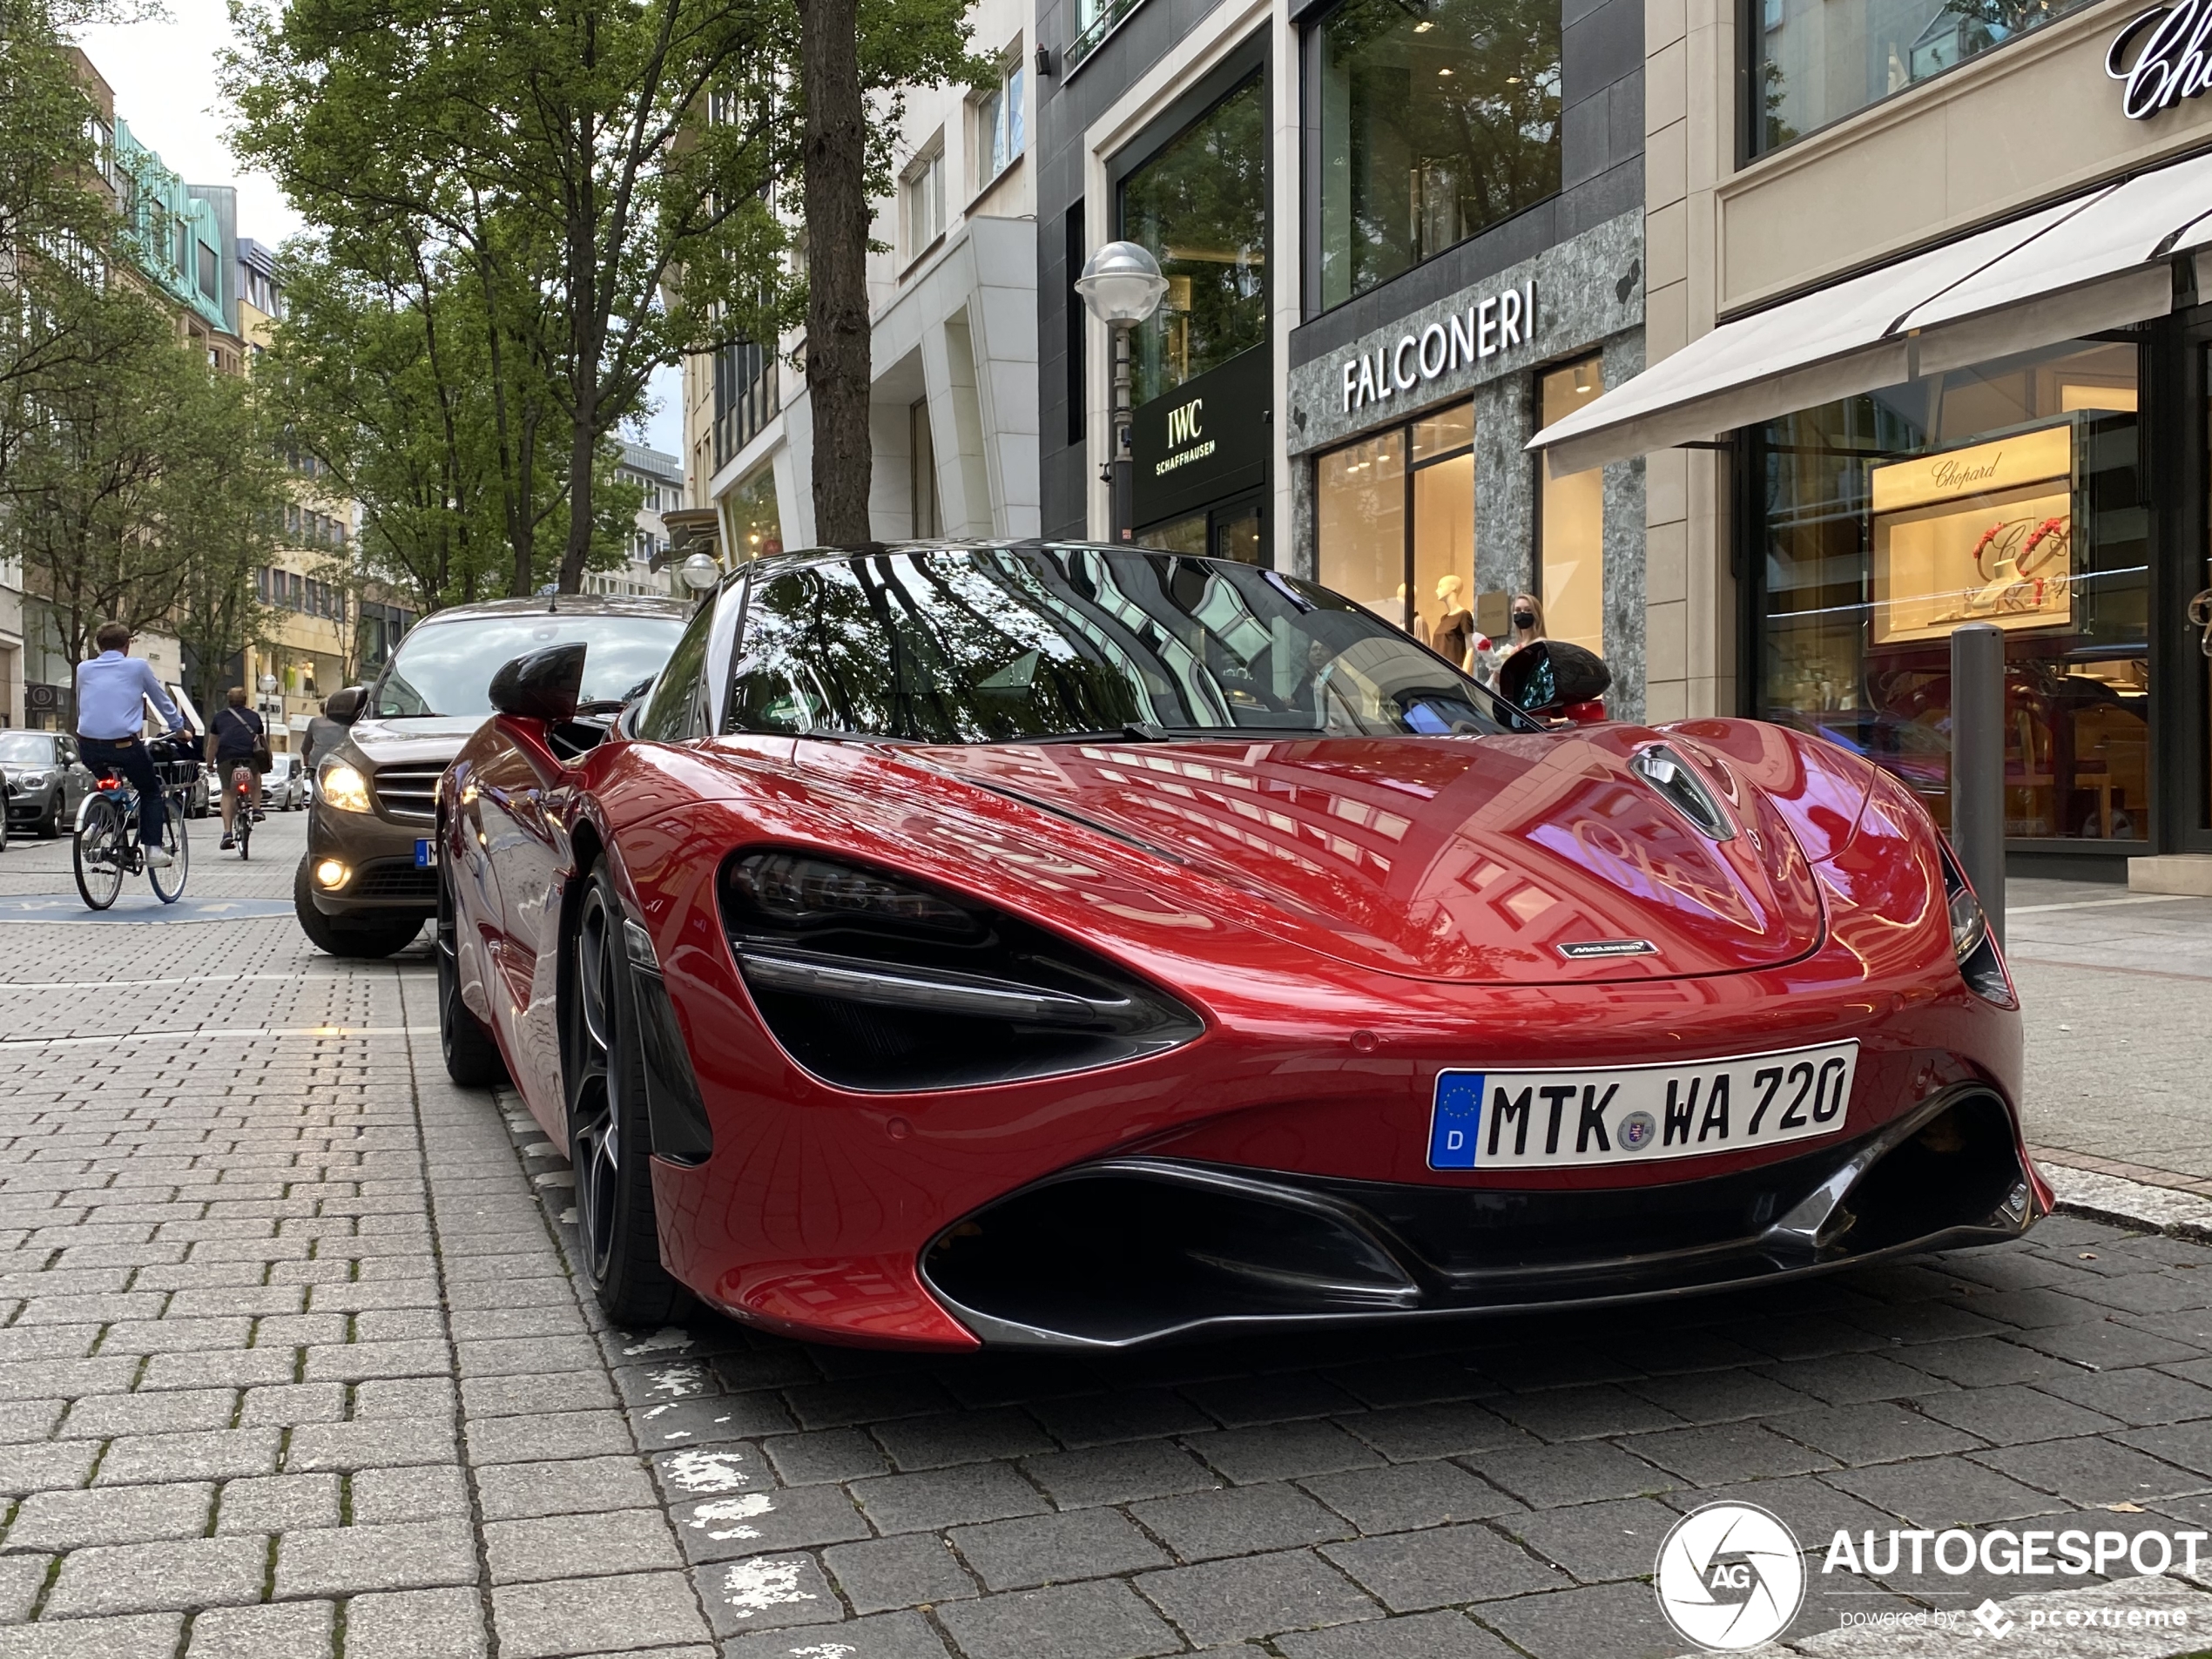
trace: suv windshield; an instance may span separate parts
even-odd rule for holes
[[[1372,736],[1482,734],[1529,727],[1511,707],[1388,624],[1326,589],[1240,563],[1136,550],[1048,547],[873,553],[759,578],[749,597],[727,726],[732,731],[846,733],[941,743],[1028,741],[1150,729],[1177,736],[1284,732]]]
[[[658,674],[685,625],[683,616],[565,616],[533,612],[427,621],[408,633],[374,691],[369,712],[379,718],[489,715],[489,686],[496,671],[510,659],[555,644],[581,640],[588,645],[580,701],[617,700]]]
[[[56,739],[49,734],[24,732],[0,732],[0,764],[22,766],[44,766],[56,764]]]

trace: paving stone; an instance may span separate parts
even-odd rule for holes
[[[493,1465],[477,1472],[478,1501],[485,1521],[503,1521],[654,1506],[660,1501],[644,1467],[634,1458],[596,1458],[545,1463]],[[466,1496],[456,1480],[456,1493],[465,1510]]]
[[[1299,1550],[1244,1557],[1143,1575],[1136,1581],[1142,1593],[1197,1643],[1203,1645],[1378,1617],[1380,1612],[1375,1602],[1326,1562],[1311,1552]]]
[[[780,1480],[793,1486],[851,1480],[888,1472],[889,1464],[880,1446],[864,1432],[850,1429],[836,1429],[771,1438],[763,1446]]]
[[[738,1561],[698,1568],[693,1573],[708,1619],[717,1635],[725,1637],[758,1630],[839,1622],[846,1616],[841,1602],[813,1557],[804,1554],[758,1554]]]
[[[363,1469],[351,1475],[347,1483],[351,1517],[355,1524],[378,1525],[469,1516],[469,1502],[466,1480],[460,1469],[449,1465],[415,1467]]]
[[[1372,1411],[1350,1421],[1350,1430],[1393,1461],[1415,1461],[1536,1444],[1528,1433],[1479,1405],[1454,1403]]]
[[[1912,1368],[1970,1389],[2011,1384],[2039,1383],[2050,1377],[2084,1374],[2067,1362],[2013,1341],[1977,1337],[1963,1340],[1919,1345],[1911,1352]]]
[[[1643,1379],[1627,1386],[1634,1393],[1662,1407],[1680,1421],[1701,1424],[1769,1418],[1818,1406],[1821,1401],[1754,1370],[1732,1369],[1667,1375]]]
[[[0,1558],[0,1627],[27,1622],[45,1584],[54,1558],[44,1554],[22,1554]]]
[[[132,1616],[44,1621],[37,1624],[0,1629],[0,1659],[173,1659],[183,1633],[183,1615],[165,1613]]]
[[[1184,1651],[1184,1642],[1157,1613],[1124,1583],[1109,1580],[1012,1593],[941,1606],[937,1615],[968,1659],[1143,1659]]]
[[[1300,1484],[1366,1534],[1379,1534],[1472,1520],[1521,1510],[1523,1506],[1457,1465],[1439,1461],[1346,1472],[1310,1478]]]
[[[1769,1424],[1771,1430],[1846,1465],[1881,1462],[1979,1448],[1983,1440],[1936,1418],[1933,1411],[1956,1398],[1952,1393],[1916,1399],[1919,1412],[1892,1402],[1868,1402],[1792,1413]]]
[[[471,1420],[503,1416],[531,1416],[610,1408],[618,1403],[610,1380],[603,1370],[595,1370],[540,1375],[475,1377],[463,1379],[461,1388],[462,1406]],[[560,1293],[570,1296],[563,1281]]]
[[[176,1390],[77,1399],[71,1406],[61,1433],[71,1438],[100,1438],[229,1427],[238,1402],[235,1390],[223,1389]]]
[[[535,1462],[569,1458],[630,1454],[636,1451],[625,1417],[619,1410],[561,1413],[549,1416],[507,1417],[469,1420],[465,1433],[469,1460],[477,1466],[502,1462]]]
[[[1041,1513],[1049,1507],[1043,1498],[1008,1464],[992,1463],[919,1474],[883,1477],[853,1482],[851,1489],[868,1519],[884,1533],[941,1528],[945,1527]]]
[[[1273,1643],[1287,1659],[1519,1659],[1503,1641],[1458,1612],[1436,1612],[1278,1635]]]
[[[1827,1476],[1829,1483],[1885,1512],[1903,1517],[1915,1526],[1938,1527],[1983,1525],[2049,1514],[2063,1507],[2057,1500],[1963,1456],[1952,1456],[1837,1472]]]
[[[280,1432],[270,1426],[196,1433],[127,1437],[112,1441],[100,1464],[95,1485],[105,1487],[152,1482],[238,1478],[276,1473]]]
[[[99,1442],[83,1440],[0,1447],[0,1499],[50,1490],[82,1487],[100,1454]]]
[[[1649,1656],[1679,1654],[1685,1646],[1667,1625],[1649,1585],[1622,1582],[1487,1602],[1473,1610],[1474,1617],[1537,1659],[1649,1659]]]
[[[480,1599],[475,1590],[450,1588],[365,1594],[354,1596],[347,1604],[346,1659],[482,1659],[489,1650]],[[566,1653],[574,1649],[557,1648],[543,1651]]]
[[[2212,1478],[2169,1465],[2140,1450],[2100,1437],[2085,1437],[2002,1448],[1976,1454],[1974,1460],[2021,1482],[2055,1494],[2076,1505],[2100,1505],[2131,1501],[2140,1503],[2208,1488]]]
[[[36,1442],[51,1438],[69,1405],[61,1399],[0,1400],[0,1443]]]
[[[1132,1505],[1130,1513],[1187,1562],[1251,1554],[1349,1538],[1358,1528],[1297,1487],[1282,1482],[1271,1484],[1206,1491]]]
[[[1515,1498],[1536,1508],[1666,1492],[1682,1482],[1675,1476],[1606,1443],[1578,1443],[1554,1447],[1534,1446],[1512,1447],[1461,1460],[1472,1468]]]
[[[1055,1443],[1027,1413],[1011,1410],[963,1412],[942,1416],[895,1420],[879,1426],[873,1433],[900,1471],[916,1471],[999,1459],[1010,1459],[1056,1450]]]
[[[343,1420],[347,1408],[345,1385],[334,1383],[274,1385],[246,1389],[238,1419],[241,1426],[291,1426],[303,1424],[334,1422]]]
[[[1171,1558],[1120,1514],[1107,1508],[1092,1508],[1065,1514],[1035,1516],[954,1529],[948,1538],[989,1591],[1029,1588],[1046,1584],[1120,1575],[1171,1563]]]
[[[1361,1403],[1324,1377],[1309,1372],[1298,1371],[1203,1381],[1186,1386],[1180,1392],[1211,1419],[1228,1427],[1258,1426],[1359,1412]]]
[[[491,1522],[482,1529],[485,1554],[494,1584],[577,1578],[598,1575],[642,1573],[683,1565],[665,1515],[657,1508]]]
[[[1693,1485],[1705,1485],[1811,1472],[1834,1467],[1837,1460],[1791,1441],[1758,1423],[1734,1423],[1637,1436],[1632,1448],[1635,1453],[1681,1476]]]
[[[209,1608],[194,1619],[185,1659],[327,1659],[332,1651],[335,1608],[330,1602],[316,1602]]]
[[[229,1481],[222,1487],[216,1528],[221,1534],[262,1534],[338,1526],[341,1519],[340,1479],[332,1474],[251,1478]]]
[[[1420,1611],[1447,1605],[1556,1588],[1568,1582],[1565,1576],[1483,1526],[1470,1523],[1392,1534],[1323,1547],[1321,1553],[1394,1614]]]
[[[7,1533],[8,1550],[63,1551],[98,1544],[116,1545],[203,1536],[215,1489],[209,1483],[188,1483],[172,1486],[152,1486],[119,1492],[83,1489],[44,1492],[24,1499]]]
[[[1030,1480],[1042,1486],[1062,1509],[1102,1504],[1116,1504],[1178,1493],[1212,1489],[1222,1485],[1220,1478],[1178,1447],[1165,1441],[1136,1441],[1024,1459],[1020,1466]]]
[[[2065,1372],[2038,1383],[2040,1391],[2129,1425],[2139,1426],[2212,1419],[2212,1391],[2182,1376],[2138,1366],[2091,1372],[2068,1368]]]
[[[1123,1441],[1149,1440],[1172,1434],[1203,1432],[1216,1426],[1214,1420],[1182,1396],[1167,1389],[1137,1388],[1108,1394],[1032,1401],[1031,1411],[1058,1442],[1071,1448],[1098,1447]]]
[[[1764,1367],[1767,1378],[1817,1401],[1838,1405],[1898,1399],[1944,1390],[1952,1385],[1881,1353],[1864,1352],[1836,1355]]]
[[[722,1644],[723,1659],[946,1659],[947,1651],[941,1640],[919,1613],[900,1612],[849,1621],[836,1627],[833,1640],[825,1640],[826,1633],[799,1630],[752,1634]],[[712,1655],[703,1653],[690,1659],[712,1659]],[[686,1659],[686,1656],[669,1655],[666,1659]]]
[[[2005,1445],[2099,1433],[2123,1426],[2119,1421],[2042,1390],[2019,1385],[1967,1389],[1920,1399],[1914,1403],[1923,1415],[1955,1426],[1986,1441]]]
[[[1187,1447],[1232,1482],[1245,1484],[1313,1475],[1375,1465],[1383,1460],[1373,1449],[1333,1422],[1295,1422],[1186,1436]]]
[[[1507,1396],[1490,1402],[1501,1416],[1549,1442],[1590,1439],[1682,1426],[1685,1420],[1663,1406],[1615,1384],[1598,1384]]]
[[[790,1415],[773,1395],[758,1393],[741,1395],[720,1394],[631,1408],[630,1418],[640,1445],[648,1451],[688,1444],[715,1443],[786,1433],[796,1426]],[[873,1473],[883,1467],[880,1454]]]
[[[42,1621],[260,1602],[263,1593],[267,1560],[266,1539],[257,1538],[205,1538],[117,1547],[90,1547],[68,1554],[42,1610]]]
[[[2024,1332],[2019,1341],[2060,1359],[2107,1371],[2123,1367],[2166,1364],[2200,1358],[2199,1350],[2119,1320],[2101,1318],[2096,1321]]]
[[[844,1489],[821,1485],[814,1487],[739,1493],[722,1497],[677,1502],[669,1513],[683,1552],[694,1562],[728,1561],[767,1551],[787,1551],[868,1538],[870,1527]]]
[[[855,1611],[864,1615],[974,1597],[978,1589],[946,1541],[928,1534],[909,1534],[885,1539],[841,1544],[823,1551],[823,1563]]]
[[[276,1567],[276,1594],[280,1597],[355,1595],[375,1591],[471,1585],[479,1581],[475,1537],[464,1521],[435,1521],[381,1525],[361,1525],[287,1535],[280,1541]]]
[[[1559,1566],[1579,1581],[1589,1583],[1653,1575],[1659,1544],[1680,1516],[1665,1506],[1649,1499],[1631,1499],[1505,1516],[1498,1524],[1543,1560]]]

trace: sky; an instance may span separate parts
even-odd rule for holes
[[[234,42],[225,0],[165,0],[165,17],[158,22],[86,26],[77,40],[114,90],[117,111],[138,137],[191,185],[234,185],[239,192],[239,233],[274,247],[307,226],[269,176],[241,171],[223,137],[231,117],[218,91],[218,54]],[[655,448],[681,456],[680,374],[666,368],[657,374],[653,387],[661,407],[647,424],[643,440]]]

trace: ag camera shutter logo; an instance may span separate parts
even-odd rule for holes
[[[1797,1618],[1804,1594],[1804,1565],[1797,1539],[1777,1516],[1757,1506],[1723,1502],[1701,1507],[1676,1523],[1662,1542],[1656,1560],[1655,1588],[1662,1613],[1681,1637],[1710,1652],[1741,1652],[1758,1648],[1779,1635]]]

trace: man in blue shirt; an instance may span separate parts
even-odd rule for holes
[[[132,631],[119,622],[102,624],[95,637],[100,655],[78,665],[76,673],[77,726],[81,759],[98,774],[120,774],[132,783],[139,799],[140,844],[149,867],[169,867],[174,860],[163,843],[166,816],[162,786],[142,734],[145,703],[152,702],[173,736],[188,732],[186,722],[145,662],[127,656]]]

